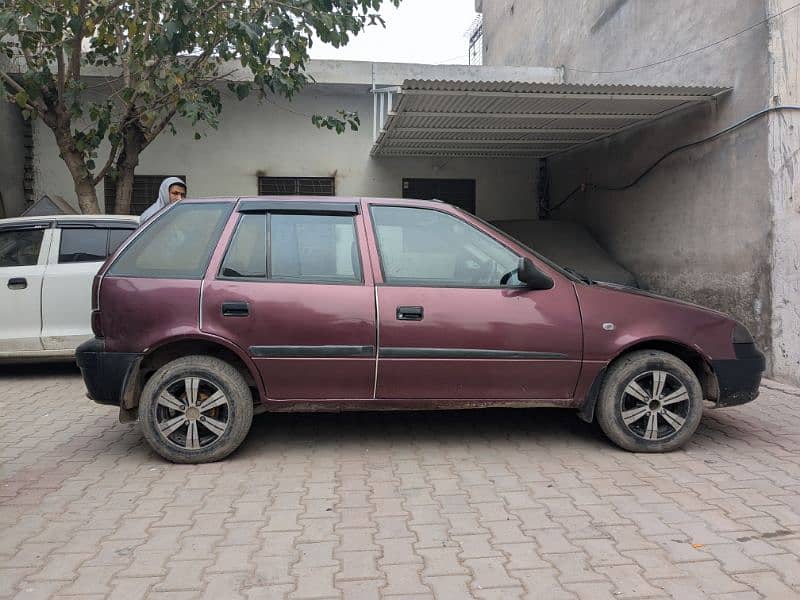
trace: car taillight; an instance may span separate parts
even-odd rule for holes
[[[99,274],[94,276],[92,283],[91,292],[91,296],[90,300],[91,304],[91,309],[95,310],[99,308],[99,292],[101,277]]]
[[[103,334],[100,310],[94,309],[91,313],[91,328],[94,335],[98,338],[102,338]]]

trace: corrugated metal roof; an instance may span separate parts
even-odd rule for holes
[[[504,156],[545,157],[619,132],[711,99],[732,89],[724,86],[654,86],[567,84],[501,81],[454,81],[413,79],[405,81],[394,97],[393,105],[385,116],[383,129],[378,134],[371,154],[378,156]]]

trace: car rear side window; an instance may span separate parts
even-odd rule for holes
[[[108,254],[113,254],[122,243],[133,233],[134,229],[109,229]]]
[[[61,238],[58,261],[60,263],[99,262],[105,260],[107,255],[108,235],[108,229],[102,228],[70,228],[61,230]]]
[[[203,276],[222,229],[233,207],[233,203],[203,203],[181,202],[148,224],[147,228],[129,244],[111,266],[108,273],[113,276],[189,279],[199,279]]]
[[[243,214],[225,257],[220,274],[224,278],[238,278],[286,281],[328,283],[360,283],[363,279],[353,216],[346,215],[282,214]]]
[[[37,264],[44,232],[43,229],[23,229],[21,230],[8,230],[0,231],[0,267],[8,267],[29,266]]]
[[[112,254],[119,246],[135,230],[122,228],[116,229],[109,229],[105,227],[90,228],[86,227],[69,228],[61,228],[61,233],[58,262],[62,264],[66,263],[99,262],[104,261],[108,255]]]

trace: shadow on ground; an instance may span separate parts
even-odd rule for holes
[[[63,377],[73,375],[80,377],[80,371],[75,362],[62,362],[0,363],[0,379],[9,378],[29,378],[39,380],[50,377]]]

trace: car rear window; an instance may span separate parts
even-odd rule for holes
[[[200,279],[204,274],[223,227],[233,207],[233,203],[198,203],[182,202],[147,224],[147,228],[128,245],[110,267],[108,274],[114,276],[189,279]]]

